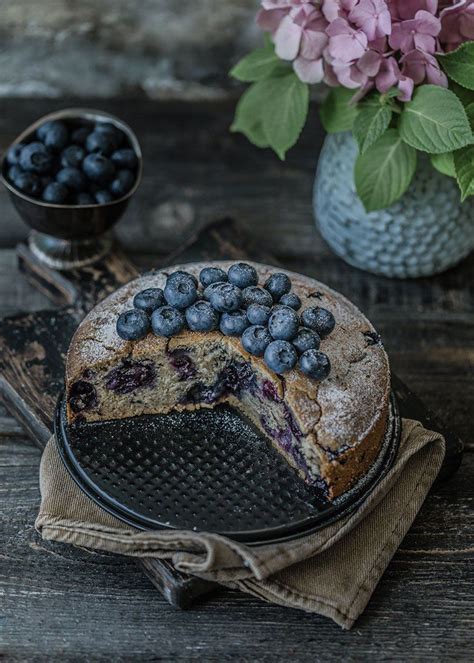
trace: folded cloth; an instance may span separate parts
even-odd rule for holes
[[[350,628],[364,609],[383,572],[414,519],[441,466],[445,450],[444,439],[440,434],[424,429],[419,422],[403,419],[400,446],[393,466],[357,511],[317,532],[286,542],[250,547],[215,534],[190,531],[139,531],[111,516],[94,503],[81,491],[65,469],[53,439],[49,441],[43,454],[40,470],[41,506],[35,527],[45,539],[132,556],[165,558],[170,560],[178,570],[242,590],[271,602],[326,615],[345,628]]]

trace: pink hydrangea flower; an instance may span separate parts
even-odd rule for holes
[[[326,19],[330,22],[337,18],[347,18],[348,14],[357,4],[358,0],[323,0],[322,7],[322,11]]]
[[[397,97],[402,101],[409,101],[413,95],[414,83],[413,79],[405,75],[401,72],[395,57],[383,58],[379,71],[375,79],[375,86],[378,91],[384,94],[394,87],[398,88],[400,93]]]
[[[293,61],[294,70],[303,82],[312,83],[320,82],[324,76],[322,57],[324,50],[328,43],[328,37],[325,30],[328,24],[320,10],[311,3],[298,2],[283,16],[273,34],[276,54],[283,60]]]
[[[462,0],[453,6],[445,8],[441,12],[440,17],[442,28],[440,36],[440,40],[444,47],[444,51],[452,51],[459,47],[463,42],[474,40],[474,0]]]
[[[369,41],[391,34],[392,29],[391,16],[385,0],[360,0],[360,2],[353,8],[349,14],[349,19],[363,31]]]
[[[441,30],[441,21],[426,10],[419,10],[411,20],[405,20],[394,24],[392,33],[389,38],[389,43],[392,48],[407,53],[414,49],[430,53],[434,53],[436,49],[436,38],[439,34]]]
[[[355,91],[354,100],[358,100],[374,88],[382,94],[395,87],[399,90],[398,99],[408,101],[412,97],[414,86],[424,82],[444,86],[448,85],[446,77],[439,67],[435,54],[452,50],[465,41],[474,40],[474,0],[262,0],[257,20],[261,28],[271,33],[277,55],[282,59],[292,62],[294,70],[303,82],[314,83],[324,80],[329,86],[341,85]]]
[[[435,15],[438,8],[438,0],[388,0],[389,9],[393,19],[396,20],[408,20],[413,19],[418,11],[423,10]]]
[[[308,3],[301,6],[293,8],[282,20],[274,35],[275,51],[279,57],[285,60],[294,60],[299,54],[308,59],[319,59],[322,55],[324,49],[328,42],[328,38],[325,31],[327,22],[319,10]]]
[[[362,56],[367,48],[368,40],[367,35],[361,30],[352,28],[347,20],[342,18],[337,18],[330,23],[326,30],[329,40],[328,52],[331,57],[342,63],[347,63],[356,60]]]
[[[432,54],[427,53],[417,50],[412,50],[401,58],[402,65],[402,73],[409,78],[411,78],[416,85],[426,82],[432,84],[447,87],[448,83],[446,75],[442,72],[436,59]]]
[[[257,13],[257,23],[262,30],[272,32],[272,33],[276,31],[281,21],[295,6],[304,4],[302,0],[261,0],[262,9]]]

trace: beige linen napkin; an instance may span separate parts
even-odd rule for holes
[[[440,434],[424,429],[418,421],[403,420],[400,448],[394,465],[364,503],[356,512],[318,532],[284,543],[250,547],[218,535],[187,531],[139,531],[123,523],[104,511],[83,494],[64,468],[53,439],[49,441],[42,458],[40,472],[41,506],[35,525],[43,538],[126,555],[169,558],[178,570],[236,588],[272,602],[326,615],[345,628],[350,628],[364,609],[384,570],[412,523],[441,466],[445,448],[444,439]]]

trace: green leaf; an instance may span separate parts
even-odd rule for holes
[[[387,99],[397,97],[400,95],[400,90],[396,87],[391,87],[387,92],[382,94],[381,97],[382,99],[385,98]]]
[[[459,85],[455,82],[451,81],[449,85],[449,89],[453,91],[460,100],[464,107],[468,106],[470,103],[474,102],[474,91],[469,90]]]
[[[461,193],[461,200],[464,201],[469,196],[474,194],[474,145],[471,144],[454,153],[454,165],[456,177]],[[466,108],[466,113],[468,117],[472,131],[474,132],[474,103],[470,103]]]
[[[235,114],[234,121],[230,128],[231,132],[240,132],[244,134],[252,144],[262,148],[270,146],[264,132],[261,119],[261,112],[262,108],[260,92],[257,83],[249,87],[242,95],[237,105]]]
[[[430,155],[432,166],[437,170],[444,175],[452,177],[456,177],[453,154],[452,152],[448,152],[440,154]]]
[[[354,94],[354,90],[349,90],[341,87],[331,88],[325,100],[320,107],[320,116],[324,129],[329,133],[335,133],[343,131],[347,131],[351,129],[355,118],[357,114],[357,105],[349,103]]]
[[[429,85],[422,85],[416,91],[411,101],[406,103],[400,118],[399,128],[402,139],[409,145],[417,149],[433,154],[446,152],[458,149],[472,142],[472,132],[464,108],[459,100],[453,92],[439,86]]]
[[[461,191],[461,201],[463,201],[469,196],[474,195],[474,145],[470,145],[459,150],[454,153],[454,162],[457,182]]]
[[[441,63],[448,76],[462,86],[474,91],[474,41],[468,41],[459,46],[456,50],[446,54],[438,56]]]
[[[309,101],[309,92],[308,85],[300,81],[296,74],[292,73],[285,76],[263,80],[257,83],[261,95],[262,107],[262,122],[263,130],[271,147],[283,161],[286,151],[296,143],[305,123],[308,111]]]
[[[253,84],[242,96],[237,106],[234,121],[231,127],[231,131],[243,133],[254,144],[260,147],[271,147],[283,160],[287,150],[295,144],[304,125],[308,111],[309,99],[309,93],[308,86],[300,81],[292,71],[285,76],[261,80]]]
[[[359,147],[360,153],[364,153],[386,130],[390,123],[392,116],[392,111],[390,106],[383,104],[377,99],[376,101],[366,102],[359,105],[359,111],[354,121],[353,128],[353,133],[357,141]]]
[[[465,111],[466,109],[466,114],[468,118],[471,128],[471,129],[474,133],[474,102],[466,106]]]
[[[396,129],[389,129],[356,160],[354,175],[357,192],[364,205],[367,212],[385,208],[401,197],[408,187],[416,169],[417,151],[403,142]]]
[[[267,42],[264,47],[255,50],[246,56],[236,64],[230,72],[231,76],[243,82],[253,82],[276,75],[283,75],[289,73],[290,69],[290,65],[280,60],[275,53],[273,44]]]

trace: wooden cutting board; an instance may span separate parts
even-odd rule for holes
[[[138,272],[118,246],[111,254],[96,264],[68,272],[59,272],[45,267],[35,258],[23,243],[17,249],[20,270],[33,285],[49,297],[60,308],[16,315],[0,320],[0,398],[8,409],[23,425],[34,443],[43,448],[51,435],[53,415],[57,399],[63,388],[65,356],[72,336],[80,321],[95,304],[120,286],[136,277]],[[233,220],[223,219],[204,228],[177,251],[157,264],[156,268],[179,262],[203,261],[214,259],[247,259],[276,264],[276,260],[251,243]],[[169,562],[155,559],[145,559],[137,561],[154,584],[172,605],[183,608],[189,606],[197,596],[207,592],[214,587],[212,583],[178,573]],[[398,397],[402,416],[421,420],[425,425],[444,434],[447,442],[447,453],[440,478],[446,478],[456,471],[462,456],[463,443],[430,413],[423,404],[401,381],[393,377],[393,387]]]

